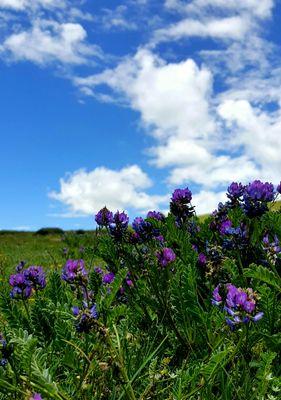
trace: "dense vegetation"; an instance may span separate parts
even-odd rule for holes
[[[192,196],[188,188],[175,190],[171,198],[169,215],[165,218],[160,212],[150,211],[146,218],[136,218],[130,227],[128,216],[123,212],[113,213],[105,208],[96,215],[97,229],[94,233],[39,236],[28,235],[28,246],[25,234],[3,235],[0,240],[1,293],[0,298],[0,399],[36,400],[45,399],[69,400],[112,399],[172,399],[178,400],[191,399],[218,400],[247,399],[280,399],[281,387],[280,347],[281,341],[280,322],[281,211],[268,209],[281,191],[281,184],[275,189],[271,184],[255,181],[246,186],[234,183],[229,186],[227,194],[229,200],[203,221],[197,218],[192,203]]]

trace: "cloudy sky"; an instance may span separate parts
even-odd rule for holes
[[[246,183],[255,178],[279,183],[281,173],[281,2],[276,0],[10,0],[0,0],[0,178],[1,186],[0,229],[36,229],[42,226],[60,226],[64,228],[93,228],[93,212],[106,204],[110,209],[126,209],[132,217],[152,209],[166,210],[173,188],[189,186],[192,190],[198,214],[214,209],[232,179]]]

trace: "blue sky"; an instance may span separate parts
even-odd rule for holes
[[[281,175],[281,42],[281,6],[278,0],[192,0],[188,1],[172,0],[75,1],[65,0],[0,0],[0,131],[1,139],[0,176],[1,188],[0,229],[37,229],[43,226],[58,226],[68,228],[93,228],[93,214],[105,204],[112,209],[126,209],[132,217],[152,209],[167,210],[170,194],[174,188],[188,186],[192,189],[198,213],[210,212],[223,197],[225,190],[232,179],[246,183],[255,178],[279,183]]]

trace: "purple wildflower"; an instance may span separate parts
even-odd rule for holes
[[[244,190],[244,186],[240,183],[234,182],[233,181],[229,187],[228,186],[227,193],[227,197],[231,199],[232,201],[236,201],[242,197]]]
[[[279,240],[276,234],[274,237],[274,239],[272,242],[269,240],[269,236],[268,234],[264,236],[263,241],[263,248],[266,252],[269,259],[273,264],[275,264],[279,256],[280,254],[281,256],[281,248]]]
[[[279,184],[277,187],[277,191],[280,195],[281,193],[281,180]]]
[[[96,266],[95,268],[94,266],[94,270],[97,274],[101,274],[99,275],[103,274],[103,271],[101,267]]]
[[[250,288],[244,289],[238,288],[231,283],[224,285],[219,285],[214,289],[213,293],[212,304],[218,306],[222,306],[222,310],[224,310],[227,314],[226,321],[233,331],[237,325],[242,323],[246,324],[251,321],[256,322],[260,320],[263,316],[263,312],[256,312],[257,304],[257,296],[255,292]]]
[[[154,219],[158,221],[162,221],[166,218],[165,217],[161,212],[153,211],[149,211],[147,214],[147,218],[148,218]]]
[[[18,273],[22,271],[26,263],[25,261],[20,261],[16,268],[16,272],[18,272]]]
[[[109,225],[110,233],[113,236],[116,241],[121,241],[124,237],[124,235],[127,229],[129,221],[129,217],[128,216],[125,212],[121,212],[121,214],[118,210],[114,215],[113,220]]]
[[[191,191],[187,188],[183,189],[176,189],[173,193],[172,198],[171,196],[170,209],[171,213],[176,217],[177,225],[180,226],[190,217],[194,214],[194,208],[190,203],[192,199],[192,195]]]
[[[263,215],[268,209],[268,204],[266,203],[273,201],[275,197],[275,193],[273,184],[267,182],[263,183],[259,180],[256,180],[246,186],[243,195],[243,202],[242,207],[246,215],[250,217],[257,217]]]
[[[20,273],[14,274],[10,276],[9,281],[9,282],[12,287],[12,289],[10,293],[11,298],[16,299],[24,300],[29,298],[31,296],[32,292],[32,286],[31,282],[26,279],[24,274],[25,273],[21,272]]]
[[[102,280],[104,284],[110,284],[114,281],[115,277],[115,274],[112,272],[110,272],[104,275]]]
[[[46,284],[46,276],[41,266],[31,266],[23,272],[26,280],[30,282],[31,282],[31,286],[36,290],[41,290],[45,288]]]
[[[201,267],[202,266],[206,265],[207,261],[207,258],[205,254],[204,253],[200,253],[198,257],[198,263]]]
[[[221,235],[224,235],[230,232],[230,228],[232,227],[232,223],[231,220],[227,219],[223,221],[220,226],[219,231]]]
[[[156,255],[158,259],[158,262],[161,267],[165,267],[174,261],[175,261],[176,257],[175,253],[174,252],[171,248],[164,248],[157,252]]]
[[[113,213],[110,211],[105,207],[104,206],[95,216],[95,220],[99,226],[107,226],[111,223],[113,222]]]
[[[192,199],[192,194],[188,187],[184,189],[175,189],[175,191],[173,192],[171,200],[176,203],[181,203],[185,204],[190,202]]]
[[[31,400],[43,400],[41,396],[42,395],[38,393],[34,393],[30,399]]]
[[[68,283],[73,284],[80,284],[86,281],[87,279],[88,274],[85,268],[85,265],[83,260],[82,259],[78,260],[74,260],[70,259],[66,263],[63,269],[62,275],[62,279]]]
[[[2,334],[0,334],[0,366],[4,367],[6,366],[8,362],[8,358],[9,352],[7,349],[7,343]]]
[[[95,322],[98,318],[98,313],[96,304],[89,305],[87,302],[83,302],[83,308],[80,309],[79,307],[75,306],[72,309],[73,314],[76,318],[75,325],[77,331],[81,333],[83,333],[81,332],[87,333],[94,327],[95,323]]]

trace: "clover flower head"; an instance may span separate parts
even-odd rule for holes
[[[152,224],[149,221],[145,220],[141,217],[136,217],[133,222],[132,226],[134,230],[137,234],[139,239],[141,239],[141,241],[144,241],[152,239],[154,237],[159,235],[159,230],[154,228]]]
[[[221,235],[224,235],[229,233],[230,231],[231,226],[232,228],[232,221],[228,219],[227,219],[223,221],[220,226],[219,231]]]
[[[112,221],[113,223],[113,213],[110,211],[105,207],[104,207],[95,215],[95,219],[96,223],[100,226],[108,226]]]
[[[147,218],[149,218],[159,221],[163,221],[165,218],[164,214],[160,213],[162,212],[154,211],[149,211],[147,214]]]
[[[281,256],[281,247],[280,242],[277,236],[278,235],[274,235],[274,238],[272,242],[269,238],[269,234],[266,234],[263,238],[262,242],[263,244],[263,250],[266,252],[269,259],[273,264],[275,264],[279,256],[280,254]]]
[[[172,202],[179,203],[185,203],[183,204],[189,203],[192,199],[192,194],[188,187],[184,189],[177,188],[179,189],[175,189],[172,195],[171,200]]]
[[[198,263],[201,267],[202,266],[206,265],[207,261],[207,257],[206,256],[204,253],[200,253],[198,256]]]
[[[117,211],[114,215],[113,217],[113,221],[109,224],[109,228],[111,236],[117,241],[122,241],[123,238],[128,226],[129,221],[129,217],[128,216],[125,212],[121,212]]]
[[[188,187],[184,189],[176,189],[173,193],[171,199],[170,206],[170,210],[171,212],[176,218],[177,225],[180,226],[190,217],[194,215],[194,208],[190,203],[192,199],[192,194]]]
[[[256,322],[260,320],[263,316],[263,312],[257,312],[257,295],[252,288],[242,289],[243,288],[238,288],[234,285],[230,283],[224,285],[220,284],[213,290],[212,304],[221,307],[222,311],[226,312],[226,322],[233,331],[237,325],[242,323],[246,324],[251,321]]]
[[[232,201],[237,200],[243,195],[244,189],[244,185],[240,184],[242,183],[232,182],[228,188],[227,191],[227,197],[231,199]]]
[[[7,343],[2,334],[0,334],[0,366],[5,367],[7,365],[8,361],[7,357],[8,357]]]
[[[45,288],[46,284],[46,276],[41,266],[31,266],[23,272],[26,280],[31,282],[32,287],[36,290],[41,290]]]
[[[72,309],[73,314],[76,318],[75,323],[75,325],[77,332],[83,333],[88,333],[94,327],[95,323],[95,322],[98,318],[98,313],[96,304],[89,305],[87,302],[83,302],[83,306],[81,309],[77,306],[74,306]]]
[[[258,217],[264,214],[268,209],[268,203],[274,200],[276,194],[274,188],[273,184],[266,182],[264,183],[259,180],[256,180],[251,183],[245,186],[245,189],[243,195],[243,200],[242,207],[245,213],[249,217]]]
[[[62,275],[62,279],[68,283],[73,284],[80,284],[86,281],[87,281],[88,274],[85,268],[84,260],[80,259],[81,260],[75,260],[69,259],[66,263],[63,269]]]
[[[12,289],[10,293],[11,298],[15,299],[19,299],[23,300],[27,299],[31,296],[32,292],[32,285],[30,281],[25,278],[24,272],[20,272],[16,274],[12,274],[9,279],[9,282],[12,287]]]
[[[37,393],[34,393],[30,399],[31,400],[43,400],[43,397],[42,399],[41,394]]]
[[[105,284],[110,284],[114,281],[115,277],[115,274],[112,272],[108,272],[110,273],[105,274],[102,279],[102,282]]]
[[[16,272],[18,272],[18,273],[22,271],[26,263],[25,261],[20,261],[16,268]]]
[[[157,259],[158,257],[158,262],[161,267],[165,267],[175,261],[176,257],[176,256],[173,250],[170,248],[165,247],[156,253]]]

